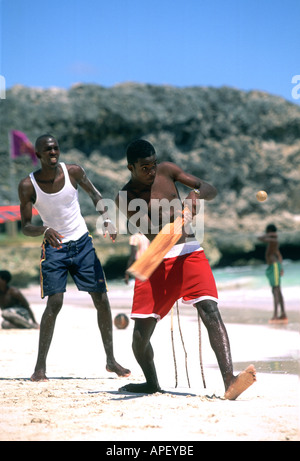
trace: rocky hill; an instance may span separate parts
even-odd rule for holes
[[[62,153],[62,161],[82,164],[90,178],[106,198],[113,198],[119,189],[129,177],[124,156],[126,146],[133,138],[142,137],[152,142],[156,148],[160,160],[174,161],[187,171],[216,186],[219,193],[215,200],[205,204],[205,240],[210,248],[213,263],[222,263],[243,261],[263,255],[262,248],[256,241],[255,236],[263,232],[267,223],[273,222],[278,225],[286,257],[299,258],[300,232],[300,107],[270,94],[255,91],[245,92],[226,87],[219,88],[197,87],[178,88],[174,87],[133,84],[129,83],[109,88],[93,85],[77,85],[68,90],[54,88],[46,90],[17,86],[7,91],[6,100],[0,100],[0,149],[1,169],[0,204],[17,201],[16,184],[33,169],[28,156],[9,162],[8,132],[13,128],[25,132],[33,143],[40,134],[51,132],[59,141]],[[80,198],[84,215],[88,216],[92,226],[95,213],[88,197],[81,194]],[[262,189],[268,191],[269,197],[263,204],[256,201],[255,192]]]

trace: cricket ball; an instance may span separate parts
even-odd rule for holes
[[[259,202],[263,202],[267,199],[268,195],[266,191],[262,190],[256,193],[256,197]]]
[[[123,329],[127,328],[128,324],[129,324],[129,320],[126,314],[120,313],[119,315],[118,313],[114,319],[114,325],[119,329]]]

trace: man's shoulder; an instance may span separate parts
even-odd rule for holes
[[[180,170],[181,170],[179,166],[172,162],[165,161],[160,163],[159,163],[157,167],[157,173],[171,176]]]
[[[21,292],[20,291],[17,287],[13,286],[9,286],[7,293],[12,297],[18,296]]]
[[[23,189],[24,188],[33,187],[32,182],[30,178],[30,175],[27,175],[26,177],[22,179],[19,183],[19,188]]]
[[[63,164],[64,164],[68,171],[68,172],[73,171],[79,171],[81,170],[82,172],[83,168],[80,165],[76,164],[67,164],[63,162],[60,163]]]
[[[70,177],[74,178],[74,180],[78,182],[81,181],[85,174],[84,170],[80,165],[76,164],[64,164],[67,170]]]
[[[133,186],[131,180],[123,186],[116,195],[115,199],[115,203],[119,206],[123,205],[133,199],[137,197],[135,191],[134,193]]]
[[[167,161],[159,162],[157,166],[158,170],[167,170],[175,168],[177,168],[177,165],[175,163]]]
[[[126,191],[130,191],[132,187],[132,185],[131,181],[128,181],[122,188],[119,192],[118,194],[120,194],[120,192]]]

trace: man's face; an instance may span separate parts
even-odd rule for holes
[[[59,159],[60,153],[59,147],[57,142],[54,138],[48,137],[50,138],[46,138],[42,141],[38,152],[36,153],[41,162],[42,165],[45,165],[49,167],[56,167],[58,163]]]
[[[157,159],[156,155],[144,158],[139,158],[137,162],[131,165],[128,165],[128,169],[130,170],[132,175],[132,179],[136,179],[143,184],[148,185],[152,185],[155,179],[156,174],[157,170]]]

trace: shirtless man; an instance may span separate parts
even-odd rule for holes
[[[279,248],[277,230],[276,226],[273,224],[269,224],[266,228],[266,233],[257,239],[267,244],[267,246],[265,255],[266,263],[268,266],[266,270],[266,275],[272,288],[272,291],[274,303],[274,313],[272,317],[269,322],[272,323],[288,323],[288,319],[285,310],[283,297],[280,284],[283,273],[282,262],[282,256]],[[281,313],[278,316],[278,306],[280,306]]]
[[[102,199],[101,194],[90,181],[81,167],[75,164],[67,165],[59,162],[60,152],[58,142],[53,136],[47,134],[39,137],[36,141],[35,146],[36,154],[41,164],[41,168],[28,176],[20,182],[19,187],[20,208],[23,234],[34,237],[43,235],[41,261],[41,298],[48,296],[47,305],[41,320],[39,348],[37,361],[34,373],[31,378],[34,381],[46,381],[46,360],[53,334],[57,315],[62,307],[68,272],[71,274],[79,290],[86,291],[91,295],[94,305],[97,310],[97,318],[107,359],[106,368],[109,372],[114,372],[119,376],[130,376],[130,371],[125,369],[116,362],[113,352],[112,325],[111,311],[108,299],[105,278],[101,264],[95,252],[85,221],[81,214],[78,198],[78,185],[82,188],[90,197],[96,207]],[[103,209],[102,216],[104,220],[105,232],[114,240],[116,236],[116,230]],[[36,225],[32,223],[32,206],[37,209],[44,225]]]
[[[39,326],[35,319],[34,315],[27,300],[18,288],[9,285],[11,278],[10,272],[5,270],[0,270],[0,307],[2,311],[2,315],[3,319],[2,326],[3,329],[11,329],[15,328],[20,329],[38,329]]]
[[[149,279],[143,282],[136,279],[134,293],[134,297],[131,316],[135,321],[133,336],[133,353],[143,372],[147,382],[140,384],[129,384],[121,388],[120,391],[143,393],[150,393],[161,392],[155,368],[153,351],[150,340],[158,320],[162,319],[170,310],[177,299],[183,298],[183,302],[194,305],[208,331],[210,342],[218,361],[225,388],[225,398],[234,400],[256,380],[255,367],[251,365],[237,376],[234,377],[229,341],[217,304],[217,292],[213,275],[202,248],[196,238],[188,232],[185,225],[179,242],[170,251]],[[144,209],[145,213],[140,220],[146,219],[149,224],[149,230],[153,223],[149,220],[152,215],[153,208],[157,206],[158,200],[167,199],[169,202],[178,199],[180,210],[170,210],[169,220],[173,221],[176,211],[183,212],[175,182],[179,182],[192,189],[187,198],[192,202],[192,214],[196,212],[198,199],[211,200],[216,196],[217,192],[215,188],[204,181],[192,175],[186,173],[179,167],[172,163],[166,162],[158,164],[154,147],[148,141],[140,139],[132,142],[127,149],[128,168],[131,173],[131,179],[123,188],[116,198],[116,204],[125,211],[123,199],[126,194],[127,216],[129,222],[136,212],[129,209],[130,202],[135,199],[141,199],[146,207],[141,206],[139,210]],[[149,231],[145,234],[151,242],[157,233]],[[162,212],[160,218],[164,217]]]

